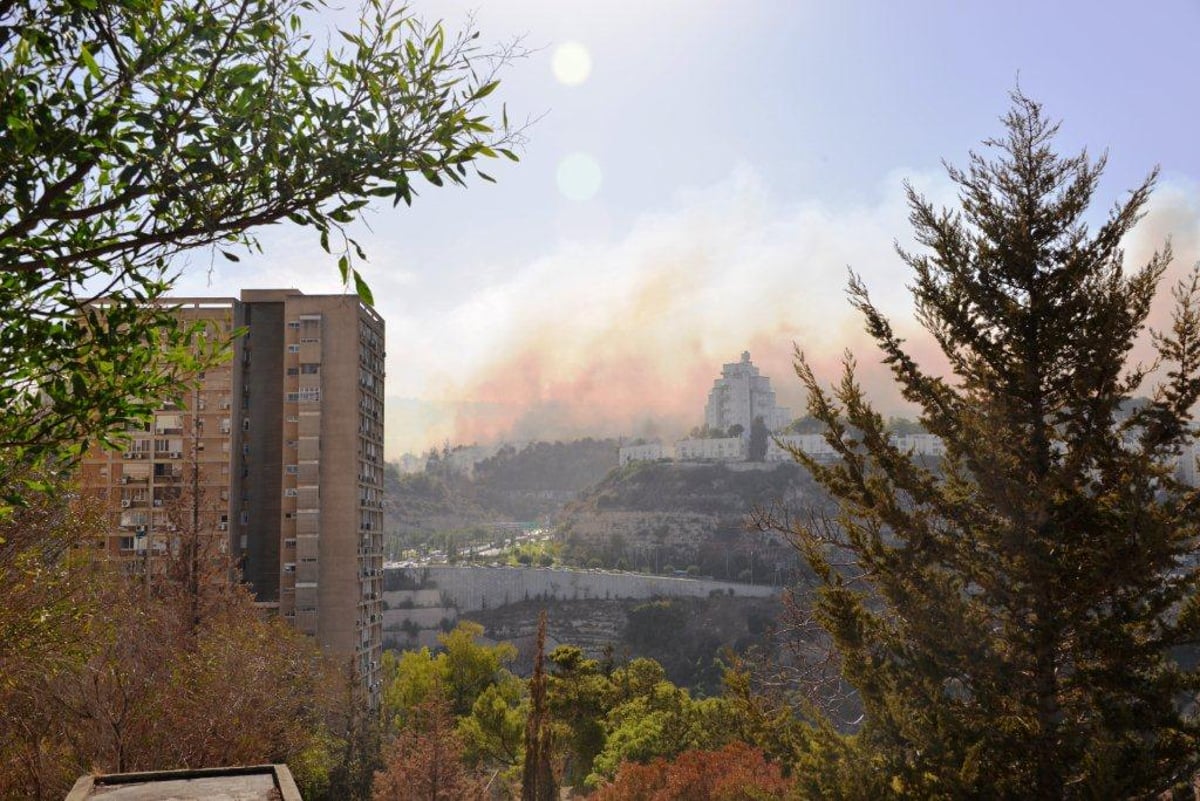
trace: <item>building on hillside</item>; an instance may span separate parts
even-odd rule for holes
[[[793,459],[789,449],[794,449],[807,455],[819,459],[833,459],[836,453],[823,434],[817,433],[778,435],[771,437],[768,442],[766,462],[785,462]],[[891,441],[899,450],[908,452],[916,456],[941,457],[946,451],[944,444],[940,438],[928,432],[902,435],[892,435]]]
[[[382,647],[382,557],[384,320],[354,295],[306,295],[294,289],[244,291],[240,299],[174,298],[182,318],[206,318],[222,334],[242,327],[246,333],[233,343],[233,360],[201,375],[188,403],[159,409],[150,428],[132,430],[127,452],[89,452],[81,468],[82,487],[110,498],[114,524],[106,546],[135,571],[153,571],[178,548],[178,529],[170,509],[182,500],[209,540],[215,540],[234,557],[258,601],[304,633],[312,635],[326,652],[352,665],[372,704],[378,701]]]
[[[822,434],[811,433],[807,434],[788,434],[769,437],[765,458],[766,462],[788,462],[794,460],[790,448],[818,459],[830,459],[835,455],[835,451]]]
[[[675,458],[679,461],[744,461],[747,456],[747,444],[745,439],[741,437],[728,437],[713,439],[685,439],[675,442]]]
[[[705,408],[705,423],[711,429],[725,431],[734,425],[742,425],[743,437],[748,437],[753,422],[756,417],[761,417],[769,431],[777,431],[788,425],[792,419],[790,409],[776,405],[776,395],[771,386],[769,378],[761,375],[750,359],[750,355],[748,351],[742,353],[740,362],[724,363],[721,377],[715,380]]]
[[[620,446],[618,451],[619,465],[625,466],[632,462],[647,461],[655,461],[670,457],[661,442],[651,442]]]
[[[941,438],[933,434],[927,433],[913,433],[915,434],[891,435],[891,441],[899,450],[908,452],[914,455],[940,457],[946,455],[946,447]]]

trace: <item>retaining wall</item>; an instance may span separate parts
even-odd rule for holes
[[[438,592],[462,612],[475,611],[533,599],[579,600],[592,599],[638,599],[658,597],[707,597],[717,592],[741,597],[768,597],[780,593],[782,588],[714,580],[656,576],[619,572],[541,568],[428,566],[413,568],[386,568],[387,572],[400,571],[415,581],[425,576],[434,583]],[[383,595],[391,603],[392,592]]]

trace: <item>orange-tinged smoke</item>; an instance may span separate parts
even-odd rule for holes
[[[584,252],[573,247],[530,266],[476,305],[464,306],[462,320],[473,319],[485,308],[505,322],[488,330],[489,340],[465,374],[443,380],[435,394],[453,412],[430,430],[430,441],[463,443],[590,436],[659,436],[669,440],[702,423],[706,396],[723,363],[737,360],[745,349],[796,417],[804,413],[804,393],[793,372],[793,345],[801,348],[820,377],[837,381],[846,349],[856,355],[859,378],[884,414],[909,414],[860,319],[844,297],[848,265],[863,275],[877,305],[887,312],[918,362],[937,372],[946,361],[912,318],[907,269],[892,249],[895,237],[903,243],[909,229],[898,177],[890,180],[884,198],[874,207],[831,210],[812,204],[776,209],[752,174],[740,173],[728,183],[686,199],[677,212],[643,220],[624,241]],[[1176,257],[1167,282],[1173,282],[1200,259],[1200,196],[1195,187],[1165,186],[1155,195],[1146,218],[1125,243],[1129,268],[1141,265],[1170,235]],[[921,177],[927,195],[942,205],[953,205],[952,188],[941,178]],[[1169,322],[1169,299],[1165,285],[1150,324],[1161,329]]]

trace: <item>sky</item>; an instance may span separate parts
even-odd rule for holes
[[[675,0],[413,0],[411,12],[455,31],[473,23],[486,48],[517,40],[528,53],[504,69],[490,111],[505,107],[511,121],[530,120],[518,164],[487,164],[498,183],[423,189],[412,207],[372,206],[354,232],[370,258],[362,269],[388,327],[386,449],[389,460],[436,445],[585,436],[676,436],[702,422],[705,398],[722,365],[747,350],[797,416],[805,399],[791,368],[796,347],[832,382],[847,348],[855,355],[865,383],[885,413],[906,414],[843,295],[849,268],[862,275],[874,298],[930,364],[937,358],[912,321],[906,271],[893,246],[910,244],[904,181],[944,206],[956,201],[942,162],[960,165],[1000,128],[1015,86],[1061,121],[1060,152],[1109,153],[1096,202],[1096,221],[1158,165],[1161,175],[1146,217],[1124,245],[1132,267],[1171,238],[1176,278],[1200,258],[1200,0],[976,3]],[[264,250],[235,264],[194,253],[184,267],[176,293],[234,295],[242,288],[291,286],[309,293],[342,292],[334,262],[307,231],[278,226],[260,232]],[[353,25],[355,10],[327,9],[313,27]]]

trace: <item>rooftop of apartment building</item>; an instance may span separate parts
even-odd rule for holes
[[[102,797],[106,801],[304,801],[286,764],[264,765],[82,776],[77,780],[65,801],[85,801]]]

